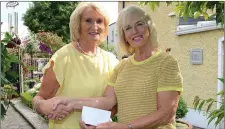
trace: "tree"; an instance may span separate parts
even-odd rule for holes
[[[224,1],[186,1],[176,2],[166,1],[167,5],[168,6],[173,5],[171,4],[176,3],[175,12],[179,17],[183,16],[185,21],[188,17],[192,17],[197,18],[201,15],[203,15],[205,19],[205,20],[209,20],[216,16],[216,20],[217,24],[221,23],[223,26],[224,22]],[[154,11],[156,7],[158,7],[160,6],[160,2],[140,2],[140,5],[147,5]],[[211,10],[213,12],[211,15],[207,12]]]
[[[68,42],[69,40],[70,35],[69,34],[69,24],[70,16],[73,11],[76,7],[78,3],[79,2],[73,2],[65,1],[67,2],[51,1],[43,1],[39,2],[33,2],[30,6],[26,12],[23,17],[24,23],[24,25],[28,27],[32,32],[37,33],[40,31],[50,32],[55,33],[59,36],[62,36],[64,41]]]

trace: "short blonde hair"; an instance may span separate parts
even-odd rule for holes
[[[86,2],[83,2],[79,3],[75,10],[73,12],[70,17],[70,21],[69,25],[70,29],[70,38],[72,42],[77,42],[79,40],[80,36],[80,30],[81,16],[84,10],[88,7],[90,7],[94,9],[102,15],[104,16],[105,30],[105,37],[107,36],[108,32],[109,19],[108,15],[107,15],[105,10],[103,10],[103,8],[97,4],[96,3]],[[101,42],[105,39],[100,39],[100,43]]]
[[[149,40],[150,41],[153,48],[157,48],[158,46],[157,32],[154,24],[149,14],[144,10],[139,7],[134,5],[130,5],[122,10],[119,14],[117,21],[118,38],[119,44],[121,50],[124,54],[129,55],[133,54],[134,52],[134,51],[129,49],[131,48],[129,44],[128,42],[127,44],[125,37],[123,29],[123,24],[127,22],[126,20],[129,15],[137,15],[141,17],[143,17],[144,20],[148,26],[149,32],[150,33]]]

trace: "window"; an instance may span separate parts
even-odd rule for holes
[[[222,26],[221,25],[217,25],[216,22],[216,17],[215,17],[211,20],[206,21],[203,16],[198,17],[200,18],[195,19],[191,17],[188,18],[185,22],[183,17],[180,17],[176,28],[176,35],[182,35],[191,33],[195,33],[205,31],[213,30],[222,28]]]
[[[114,30],[112,30],[112,40],[110,41],[114,42]]]

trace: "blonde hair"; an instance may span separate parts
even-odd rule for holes
[[[126,20],[129,15],[137,15],[141,17],[143,17],[144,20],[148,26],[149,34],[150,32],[149,41],[150,41],[153,48],[157,48],[158,46],[157,32],[154,24],[149,14],[144,10],[139,7],[134,5],[130,5],[122,10],[119,14],[117,21],[118,39],[120,48],[123,53],[126,54],[130,55],[134,53],[134,49],[130,47],[129,43],[127,43],[125,37],[123,29],[123,24],[127,22]]]
[[[90,7],[94,9],[102,15],[104,16],[105,30],[105,36],[107,36],[108,32],[109,19],[108,14],[107,16],[105,9],[104,11],[102,7],[95,3],[87,2],[82,2],[80,3],[79,3],[75,10],[73,12],[70,17],[70,21],[69,25],[70,29],[70,38],[72,42],[77,42],[79,40],[80,36],[80,30],[81,16],[84,10],[88,7]],[[100,39],[100,43],[101,42],[105,39]]]

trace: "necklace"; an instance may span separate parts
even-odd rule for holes
[[[76,45],[79,50],[84,54],[89,56],[94,57],[97,55],[98,51],[98,47],[96,45],[96,53],[95,54],[91,54],[84,51],[81,47],[78,41],[76,44]]]

